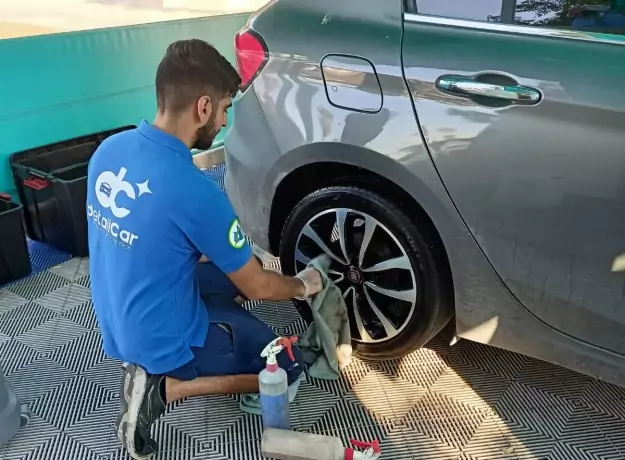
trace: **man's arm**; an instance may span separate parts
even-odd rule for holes
[[[204,182],[199,182],[195,192],[195,206],[187,208],[179,223],[180,227],[200,252],[228,276],[241,293],[251,300],[284,300],[314,294],[320,290],[321,278],[317,272],[308,270],[308,275],[300,278],[286,276],[270,271],[265,271],[253,253],[243,233],[236,215],[227,197],[210,179],[206,178]]]
[[[264,270],[256,257],[252,256],[246,264],[238,270],[227,274],[228,277],[239,290],[244,295],[250,300],[286,300],[297,297],[304,297],[307,293],[305,285],[301,279],[295,277],[285,276],[276,272]]]

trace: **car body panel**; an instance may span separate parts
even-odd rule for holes
[[[282,182],[298,169],[314,163],[339,163],[353,165],[383,176],[403,189],[425,210],[439,232],[447,254],[453,278],[456,307],[456,329],[459,336],[539,358],[617,383],[625,384],[625,358],[613,353],[608,353],[554,330],[531,314],[515,299],[497,274],[463,221],[440,178],[424,142],[412,105],[401,65],[402,4],[400,0],[359,0],[357,11],[347,2],[320,0],[314,3],[291,0],[280,0],[266,9],[261,16],[252,17],[249,25],[263,36],[268,45],[270,57],[265,68],[236,103],[237,116],[225,140],[227,164],[226,188],[246,232],[261,248],[270,249],[269,232],[272,207],[280,201],[275,192]],[[333,105],[329,102],[320,69],[322,58],[330,53],[365,58],[372,63],[383,92],[382,108],[374,113],[365,113]],[[373,92],[370,85],[354,85],[353,81],[335,81],[352,91]],[[367,66],[359,70],[366,73]]]
[[[625,355],[625,274],[613,270],[614,261],[625,252],[625,220],[621,217],[625,203],[625,92],[616,89],[625,81],[624,46],[552,37],[531,33],[537,29],[519,26],[489,30],[472,28],[466,21],[433,23],[420,22],[418,14],[405,24],[404,63],[406,76],[429,149],[443,181],[467,225],[495,269],[518,300],[542,321],[569,335]],[[436,87],[436,80],[446,74],[474,76],[486,72],[511,76],[521,85],[538,89],[543,99],[536,105],[499,108],[478,104],[469,99],[444,93]],[[585,56],[582,63],[572,56]]]
[[[237,112],[237,116],[227,134],[224,143],[226,154],[225,159],[227,170],[224,182],[229,197],[238,215],[242,227],[255,243],[264,249],[268,249],[268,221],[273,195],[262,193],[266,177],[274,164],[280,157],[281,153],[274,136],[267,123],[254,91],[250,88],[234,102]]]

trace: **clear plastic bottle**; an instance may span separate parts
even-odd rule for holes
[[[266,364],[266,368],[259,373],[259,387],[262,417],[263,429],[272,428],[286,430],[290,430],[288,383],[288,377],[286,371],[278,366],[276,357],[286,346],[290,356],[294,361],[291,346],[297,338],[278,338],[270,343],[263,351],[260,355],[267,358]]]

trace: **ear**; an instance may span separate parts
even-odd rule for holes
[[[211,114],[212,114],[213,108],[211,100],[209,96],[205,95],[198,99],[197,104],[197,113],[199,121],[202,125],[206,124],[210,118]]]

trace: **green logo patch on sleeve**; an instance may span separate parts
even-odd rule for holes
[[[228,239],[229,243],[233,248],[237,249],[241,249],[245,244],[245,237],[242,230],[238,219],[235,218],[229,228],[228,235]]]

